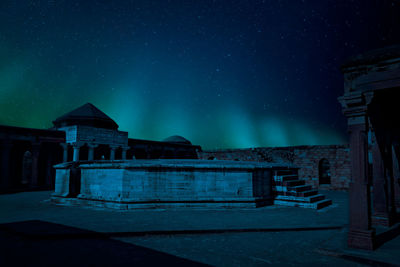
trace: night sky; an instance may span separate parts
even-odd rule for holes
[[[48,129],[53,119],[90,101],[115,120],[123,131],[128,131],[131,138],[160,140],[176,133],[207,149],[346,143],[346,122],[337,99],[343,92],[343,79],[339,68],[349,56],[373,49],[400,42],[400,1],[370,0],[353,1],[349,0],[252,0],[234,1],[210,0],[153,1],[149,0],[123,1],[58,0],[36,1],[0,0],[0,124]]]

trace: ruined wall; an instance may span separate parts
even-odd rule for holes
[[[231,149],[206,151],[198,152],[199,159],[206,159],[250,161],[285,163],[292,163],[300,167],[299,172],[299,178],[306,181],[306,183],[311,185],[316,188],[334,190],[347,190],[351,179],[350,166],[349,149],[348,145],[321,145],[317,146],[306,146],[253,148],[245,149]],[[320,167],[322,159],[326,159],[329,164],[329,168],[328,172],[330,176],[330,184],[320,184]]]

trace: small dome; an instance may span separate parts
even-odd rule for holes
[[[182,136],[174,135],[175,136],[171,136],[161,141],[171,143],[183,144],[186,144],[191,145],[192,143],[190,141],[183,137]]]

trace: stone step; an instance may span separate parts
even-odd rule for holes
[[[298,175],[292,174],[288,175],[286,175],[274,176],[274,181],[280,181],[282,182],[294,180],[299,180]]]
[[[277,200],[282,200],[296,202],[313,203],[325,199],[325,196],[321,194],[317,194],[319,195],[316,195],[308,197],[287,196],[283,195],[279,195],[274,198]]]
[[[280,205],[296,207],[308,208],[315,209],[321,209],[328,206],[332,204],[332,201],[328,199],[324,199],[316,202],[311,203],[305,202],[299,202],[283,200],[274,200],[274,204],[276,205]]]
[[[303,180],[293,180],[289,181],[286,181],[282,183],[288,187],[292,187],[296,186],[305,185],[305,181]]]
[[[297,171],[295,170],[277,170],[277,172],[276,172],[278,176],[285,175],[287,175],[297,173]]]
[[[318,194],[318,190],[314,189],[310,189],[312,190],[302,191],[304,192],[298,192],[298,196],[305,197],[316,195]]]
[[[332,205],[332,200],[328,199],[323,199],[325,200],[322,200],[314,203],[318,204],[317,205],[317,209],[321,209],[326,207]]]
[[[279,186],[284,187],[284,186],[288,187],[292,187],[306,184],[304,180],[290,180],[288,181],[283,181],[285,182],[279,181],[273,181],[273,186]],[[282,191],[286,191],[288,190],[284,190]]]
[[[316,191],[315,189],[302,192],[291,192],[289,191],[287,192],[275,190],[273,189],[276,195],[294,196],[301,197],[307,197],[315,195],[319,194],[318,193],[317,189]]]
[[[287,191],[292,192],[301,192],[308,191],[312,189],[312,186],[310,185],[298,185],[300,186],[295,186],[287,187]]]

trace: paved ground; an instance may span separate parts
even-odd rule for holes
[[[319,211],[290,207],[273,206],[255,209],[201,210],[186,209],[172,210],[147,210],[122,211],[76,207],[56,206],[48,201],[51,192],[28,192],[0,196],[0,266],[12,266],[27,265],[31,266],[70,265],[114,266],[131,265],[175,265],[254,266],[272,265],[285,266],[363,266],[367,265],[380,266],[389,266],[400,263],[400,236],[371,252],[346,249],[347,213],[347,192],[322,192],[335,201],[332,207]]]

